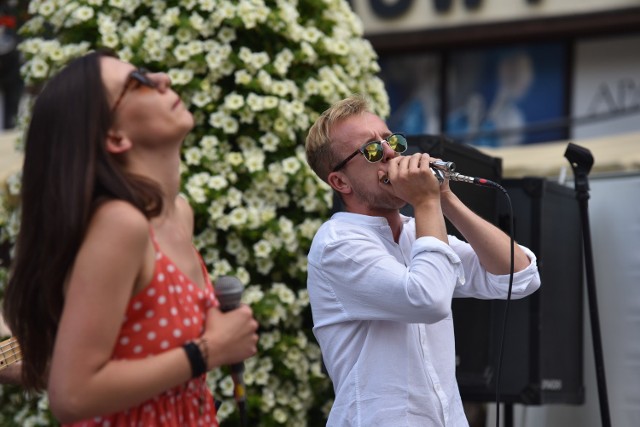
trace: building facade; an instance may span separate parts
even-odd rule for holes
[[[640,2],[636,0],[610,0],[606,2],[591,0],[352,0],[352,6],[363,22],[365,34],[380,56],[381,72],[389,93],[392,111],[390,125],[409,134],[442,133],[457,141],[484,147],[502,147],[571,139],[580,139],[640,131],[640,57],[634,53],[640,51]]]

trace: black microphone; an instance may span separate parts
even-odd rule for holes
[[[242,294],[244,290],[244,286],[237,277],[229,276],[221,276],[215,282],[214,288],[216,297],[221,305],[219,307],[222,312],[227,312],[235,309],[239,307]],[[241,362],[231,365],[231,373],[234,384],[234,397],[238,406],[240,411],[241,425],[244,425],[245,411],[245,386],[243,377],[244,367],[244,363]]]

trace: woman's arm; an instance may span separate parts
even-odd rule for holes
[[[114,201],[103,204],[95,213],[71,271],[66,292],[65,303],[53,353],[48,388],[51,408],[55,416],[63,423],[73,422],[98,415],[116,412],[139,404],[175,386],[185,383],[192,377],[191,365],[183,348],[179,347],[147,358],[135,360],[111,360],[112,354],[131,295],[150,281],[155,263],[155,251],[149,235],[149,221],[137,210],[125,202]],[[211,308],[207,314],[204,334],[208,369],[225,364],[235,363],[255,354],[257,345],[256,322],[249,307],[243,306],[226,314]]]
[[[191,372],[189,363],[182,348],[176,348],[154,357],[133,361],[112,361],[111,357],[128,302],[145,266],[154,262],[153,250],[149,237],[149,222],[139,211],[125,202],[111,201],[100,206],[94,215],[70,273],[66,290],[65,302],[53,352],[48,388],[52,411],[64,423],[119,410],[138,404],[173,386],[189,380]]]

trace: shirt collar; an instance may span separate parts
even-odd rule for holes
[[[360,226],[363,226],[372,229],[377,229],[377,233],[391,233],[391,229],[386,218],[382,217],[366,215],[348,212],[337,212],[332,215],[331,219],[337,219],[341,221]],[[403,233],[404,231],[404,226],[413,219],[400,213],[403,224]]]

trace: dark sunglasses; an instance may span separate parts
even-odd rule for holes
[[[138,84],[138,87],[143,86],[151,88],[157,88],[157,83],[152,80],[148,77],[148,70],[143,68],[139,68],[132,71],[128,76],[123,89],[111,110],[113,114],[117,108],[130,87],[134,84]]]
[[[406,151],[408,147],[408,143],[406,138],[403,134],[395,133],[380,141],[373,141],[367,142],[333,168],[333,173],[344,167],[347,163],[359,153],[363,155],[368,162],[373,163],[383,160],[384,152],[383,143],[386,142],[392,150],[393,150],[397,153],[402,153]]]

